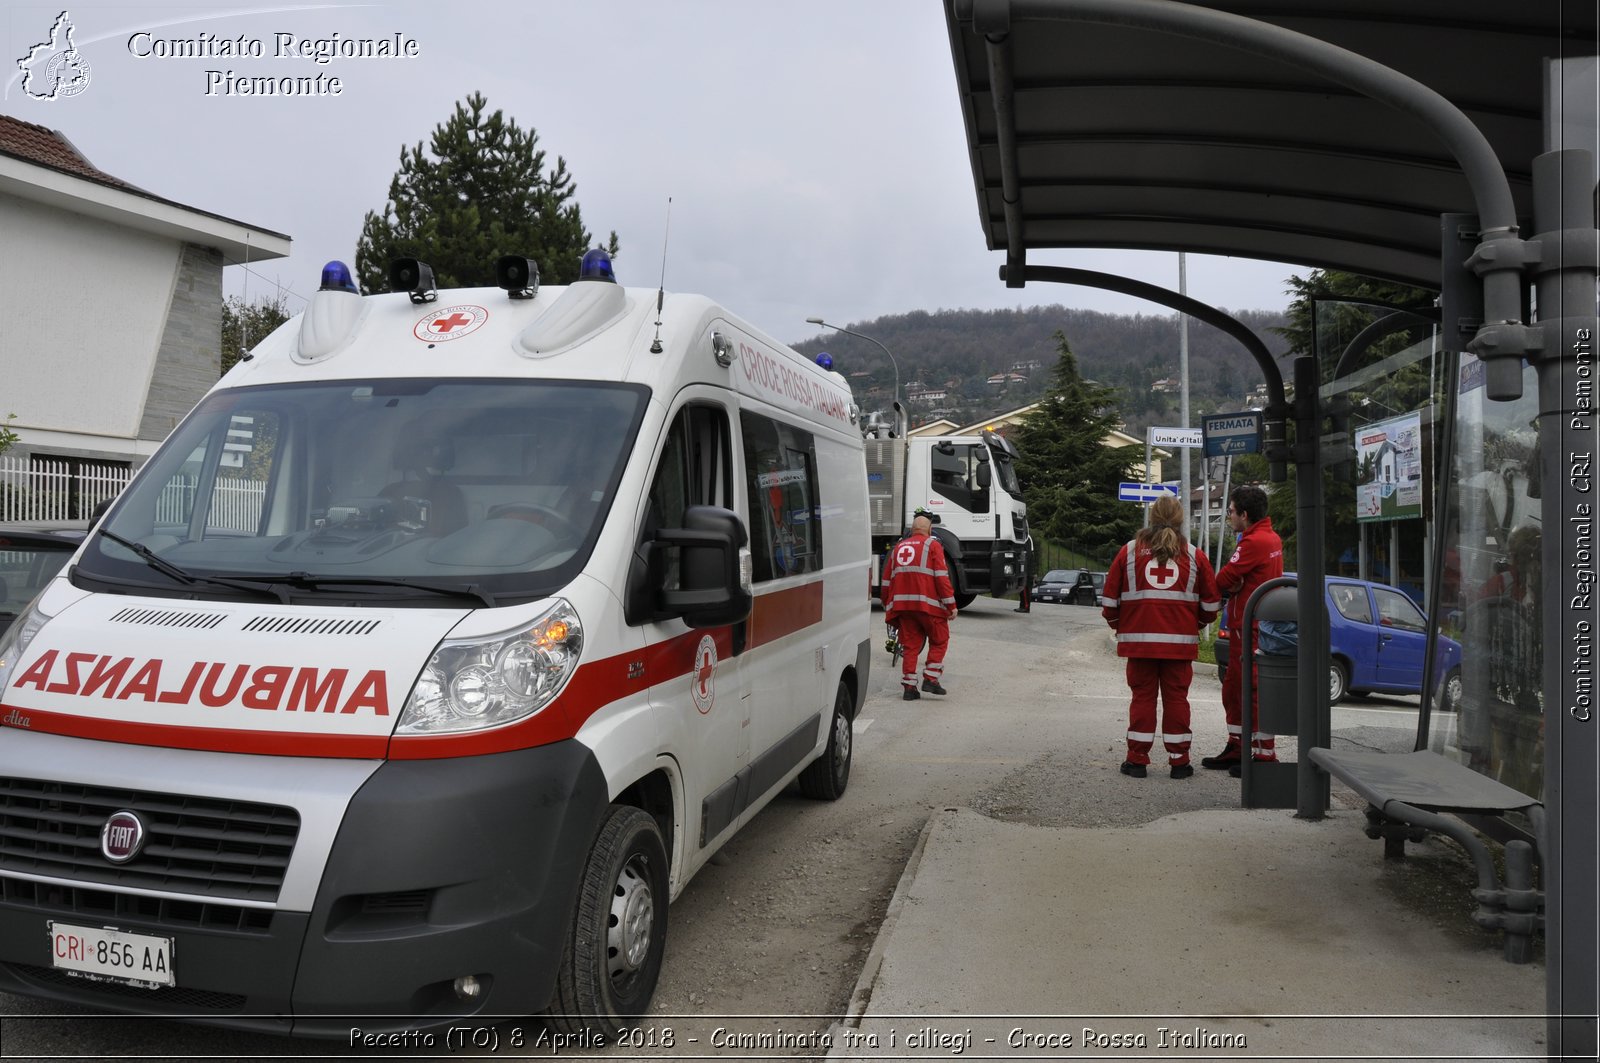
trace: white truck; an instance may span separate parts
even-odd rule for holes
[[[862,441],[848,384],[702,297],[619,287],[604,256],[591,251],[579,282],[541,290],[526,259],[500,261],[501,287],[435,292],[421,262],[396,263],[393,293],[363,296],[335,262],[305,313],[270,335],[199,403],[135,477],[80,550],[0,639],[0,990],[102,1010],[162,1014],[263,1031],[326,1036],[409,1030],[475,1016],[546,1013],[559,1030],[613,1039],[646,1013],[663,956],[669,903],[718,848],[792,781],[810,797],[837,799],[850,780],[852,722],[868,691],[870,608],[859,592],[870,570]]]
[[[865,445],[874,565],[872,591],[877,592],[883,560],[891,546],[905,535],[918,509],[935,517],[934,532],[947,552],[958,608],[966,608],[980,593],[1000,597],[1017,591],[1023,584],[1029,535],[1021,487],[1014,467],[1018,454],[1015,445],[996,432],[985,430],[979,434],[907,438],[902,417],[896,432],[887,438],[873,438],[882,428],[870,425]]]

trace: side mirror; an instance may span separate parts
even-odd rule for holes
[[[111,498],[106,498],[97,503],[93,508],[90,515],[90,526],[96,525],[109,509],[115,499]]]
[[[980,489],[987,489],[991,486],[992,480],[992,472],[989,463],[982,463],[977,466],[976,475],[978,485]]]
[[[741,573],[741,552],[748,542],[747,532],[736,513],[720,507],[694,506],[685,511],[684,528],[659,530],[642,546],[630,579],[628,622],[634,623],[680,617],[691,627],[706,628],[741,622],[749,617],[754,599]],[[668,553],[678,550],[678,586],[667,588]]]

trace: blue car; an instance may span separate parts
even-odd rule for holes
[[[1421,691],[1427,636],[1427,622],[1421,610],[1404,593],[1390,585],[1341,577],[1326,578],[1330,637],[1329,704],[1336,704],[1348,694],[1386,693],[1417,694]],[[1447,637],[1440,637],[1437,663],[1443,692],[1441,709],[1448,712],[1461,700],[1461,644]],[[1237,606],[1231,599],[1224,610],[1224,620],[1216,645],[1219,677],[1225,675],[1231,648],[1227,633],[1227,610]]]

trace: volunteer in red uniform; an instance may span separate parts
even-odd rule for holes
[[[1221,592],[1231,597],[1228,611],[1231,657],[1223,685],[1223,699],[1228,735],[1226,747],[1217,756],[1201,758],[1202,766],[1209,769],[1237,768],[1241,758],[1241,687],[1242,619],[1248,599],[1261,584],[1283,574],[1282,543],[1267,514],[1267,497],[1262,488],[1246,485],[1234,489],[1230,494],[1227,516],[1230,527],[1240,535],[1235,551],[1215,577]],[[1256,760],[1276,761],[1273,735],[1256,730],[1252,737],[1252,755]]]
[[[911,535],[897,543],[890,551],[880,590],[888,624],[897,628],[903,652],[902,676],[903,700],[919,700],[917,663],[925,641],[928,645],[928,658],[923,670],[920,691],[941,695],[948,693],[940,682],[949,637],[947,621],[958,615],[944,550],[932,533],[932,518],[919,514],[913,519]]]
[[[1165,496],[1151,507],[1149,525],[1121,549],[1107,572],[1101,600],[1103,616],[1116,633],[1118,655],[1127,659],[1126,674],[1131,694],[1126,758],[1119,771],[1134,778],[1145,778],[1155,737],[1158,692],[1162,706],[1161,733],[1172,779],[1184,779],[1195,774],[1189,759],[1191,742],[1189,688],[1198,651],[1199,631],[1215,620],[1221,603],[1210,561],[1183,537],[1184,511],[1176,497]]]

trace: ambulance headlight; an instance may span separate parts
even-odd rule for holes
[[[578,615],[568,602],[559,601],[533,623],[517,630],[476,639],[447,640],[439,645],[407,699],[396,733],[400,735],[444,734],[503,726],[535,714],[552,702],[576,669],[581,653],[583,635]]]
[[[36,601],[26,607],[5,632],[0,635],[0,693],[4,692],[15,670],[16,663],[23,655],[28,646],[50,617],[39,609]]]

